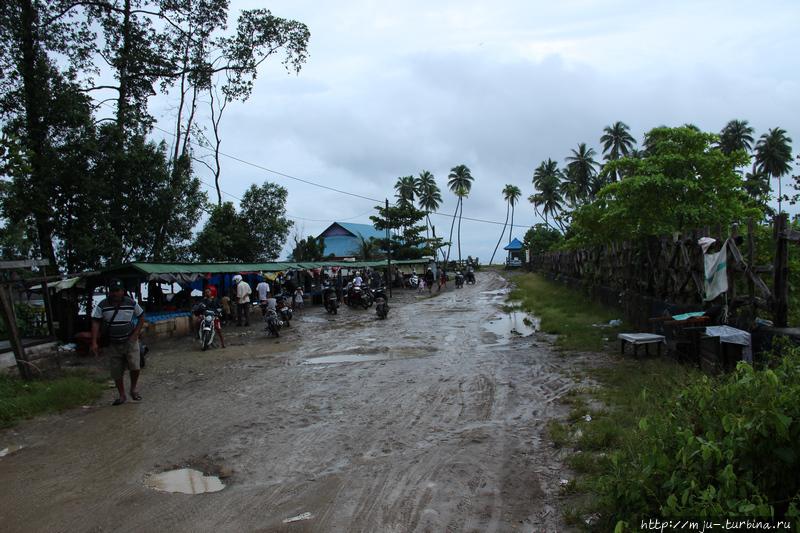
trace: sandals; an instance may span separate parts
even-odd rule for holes
[[[132,392],[131,395],[131,399],[135,401],[140,401],[142,400],[142,396],[137,392]]]

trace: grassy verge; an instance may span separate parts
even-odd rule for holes
[[[106,387],[105,379],[99,380],[84,372],[71,372],[56,377],[26,382],[16,377],[5,375],[0,375],[0,428],[10,427],[14,425],[20,420],[33,417],[40,414],[61,411],[79,405],[92,402],[98,398]]]
[[[587,297],[580,292],[559,284],[551,282],[536,274],[520,274],[513,277],[516,287],[511,294],[511,299],[520,302],[523,308],[541,320],[541,330],[546,333],[559,335],[555,346],[568,350],[599,351],[615,339],[621,327],[599,327],[592,324],[606,326],[611,319],[620,319],[620,312],[589,301]]]

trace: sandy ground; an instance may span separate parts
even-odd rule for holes
[[[0,523],[3,531],[381,531],[564,531],[558,493],[564,471],[544,432],[547,420],[565,412],[555,399],[573,386],[568,360],[553,353],[543,338],[498,335],[483,326],[500,312],[507,282],[494,272],[480,272],[476,286],[449,290],[431,298],[408,291],[395,292],[388,321],[377,321],[374,311],[341,309],[338,316],[327,316],[321,307],[309,307],[278,340],[268,339],[257,319],[249,329],[227,327],[228,348],[202,352],[189,338],[154,345],[148,368],[143,373],[141,391],[145,401],[111,408],[112,390],[98,404],[27,422],[0,433],[0,447],[22,447],[0,460]],[[192,495],[158,492],[144,486],[147,475],[186,465],[223,477],[226,488],[217,493]],[[284,524],[284,520],[306,513],[312,517]],[[320,363],[332,359],[356,362]]]

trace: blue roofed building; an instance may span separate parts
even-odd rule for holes
[[[325,243],[324,254],[326,258],[331,256],[336,259],[340,259],[352,257],[357,257],[362,237],[367,240],[371,238],[380,239],[384,239],[386,235],[385,231],[378,230],[369,224],[334,222],[317,237],[323,238]]]
[[[508,251],[508,256],[506,260],[506,267],[520,267],[526,259],[525,254],[525,248],[523,243],[516,238],[514,238],[508,245],[504,247],[504,250]]]

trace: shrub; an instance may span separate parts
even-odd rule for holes
[[[691,384],[671,400],[666,401],[664,409],[641,419],[637,428],[622,448],[609,456],[610,468],[597,482],[609,529],[619,520],[635,524],[642,519],[657,516],[668,518],[736,517],[799,518],[800,512],[800,348],[784,349],[784,356],[774,369],[757,370],[742,362],[733,374],[719,380],[705,377]]]

